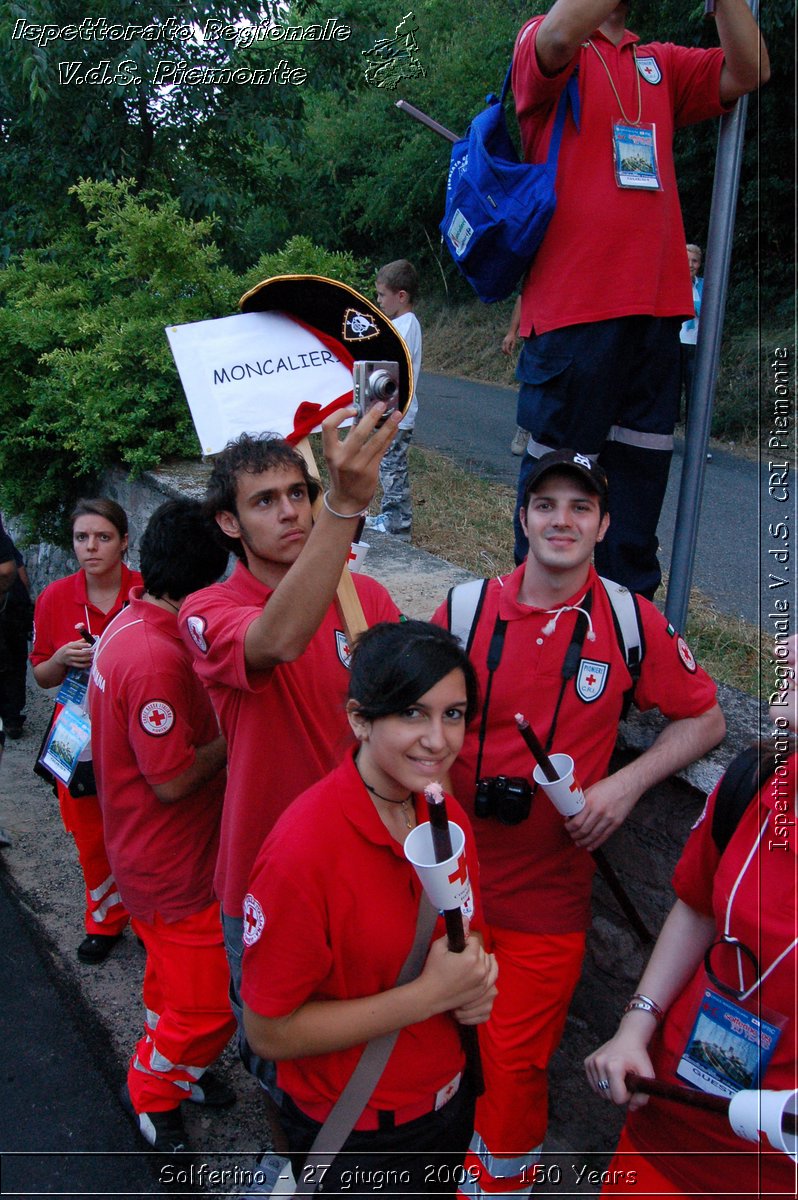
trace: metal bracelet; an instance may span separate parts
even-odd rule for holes
[[[326,510],[332,515],[341,519],[358,519],[366,516],[368,512],[368,507],[362,510],[354,513],[348,514],[341,513],[332,508],[329,502],[329,490],[323,493],[323,503]]]
[[[634,994],[622,1011],[625,1014],[636,1010],[648,1012],[655,1016],[656,1022],[662,1022],[664,1015],[663,1011],[659,1005],[649,997],[641,994]]]

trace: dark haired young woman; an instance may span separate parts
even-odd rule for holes
[[[128,525],[126,513],[117,503],[104,497],[79,501],[72,515],[73,548],[80,570],[45,587],[35,604],[33,646],[30,658],[36,682],[44,689],[60,687],[69,675],[77,693],[84,691],[95,648],[77,632],[77,626],[83,626],[95,640],[126,603],[131,587],[142,584],[140,573],[130,570],[122,559],[128,544]],[[129,917],[120,900],[105,851],[100,806],[95,794],[74,795],[64,783],[56,781],[63,823],[75,841],[86,887],[85,936],[77,950],[79,960],[93,965],[103,961],[121,936]]]
[[[409,831],[426,818],[423,788],[445,777],[462,744],[466,723],[477,707],[476,680],[468,660],[451,634],[420,621],[377,625],[361,636],[354,650],[347,712],[358,744],[339,767],[289,806],[260,850],[245,903],[243,983],[247,1037],[259,1055],[277,1060],[277,1081],[283,1092],[282,1119],[300,1182],[302,1158],[338,1098],[369,1040],[399,1030],[391,1056],[352,1132],[324,1177],[324,1193],[385,1193],[387,1180],[409,1192],[455,1192],[473,1127],[473,1095],[466,1079],[459,1024],[477,1025],[488,1018],[495,993],[496,966],[475,932],[482,920],[477,894],[467,947],[460,956],[449,951],[440,918],[420,975],[399,987],[395,983],[414,939],[422,888],[402,849]],[[466,854],[471,883],[476,886],[477,864],[470,826],[463,810],[449,797],[448,814],[466,832]]]

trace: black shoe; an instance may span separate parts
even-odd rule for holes
[[[123,933],[112,935],[90,934],[86,936],[77,949],[77,958],[83,963],[97,965],[103,962],[108,956],[116,945],[123,938]]]
[[[23,729],[24,717],[20,718],[9,718],[4,721],[4,725],[5,731],[9,739],[14,740],[20,739],[23,735]]]
[[[186,1101],[207,1107],[220,1108],[231,1106],[237,1099],[236,1092],[209,1069],[204,1072],[200,1079],[192,1083],[190,1092],[186,1097]]]
[[[133,1120],[142,1136],[156,1151],[168,1154],[188,1150],[188,1144],[181,1111],[179,1107],[163,1111],[147,1113],[137,1113],[134,1109],[126,1082],[120,1091],[120,1099],[123,1106]]]

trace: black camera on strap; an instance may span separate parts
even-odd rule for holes
[[[531,810],[532,790],[529,782],[526,778],[500,775],[477,780],[474,806],[475,816],[483,819],[494,818],[504,825],[514,826],[527,819]]]

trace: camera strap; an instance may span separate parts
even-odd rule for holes
[[[493,632],[489,645],[486,663],[488,674],[484,705],[482,710],[479,733],[478,751],[476,769],[476,781],[480,781],[482,763],[487,726],[489,706],[494,674],[501,660],[506,632],[507,622],[497,614]]]
[[[551,723],[545,743],[547,753],[552,749],[560,709],[568,682],[573,679],[578,668],[588,627],[588,616],[592,611],[593,592],[591,587],[579,605],[584,611],[578,612],[571,639],[565,653],[561,670],[561,684]],[[497,615],[487,654],[486,663],[488,678],[480,723],[477,761],[476,766],[476,781],[480,780],[482,773],[482,764],[487,728],[489,707],[494,675],[501,661],[508,622]],[[533,782],[533,796],[539,786]]]

